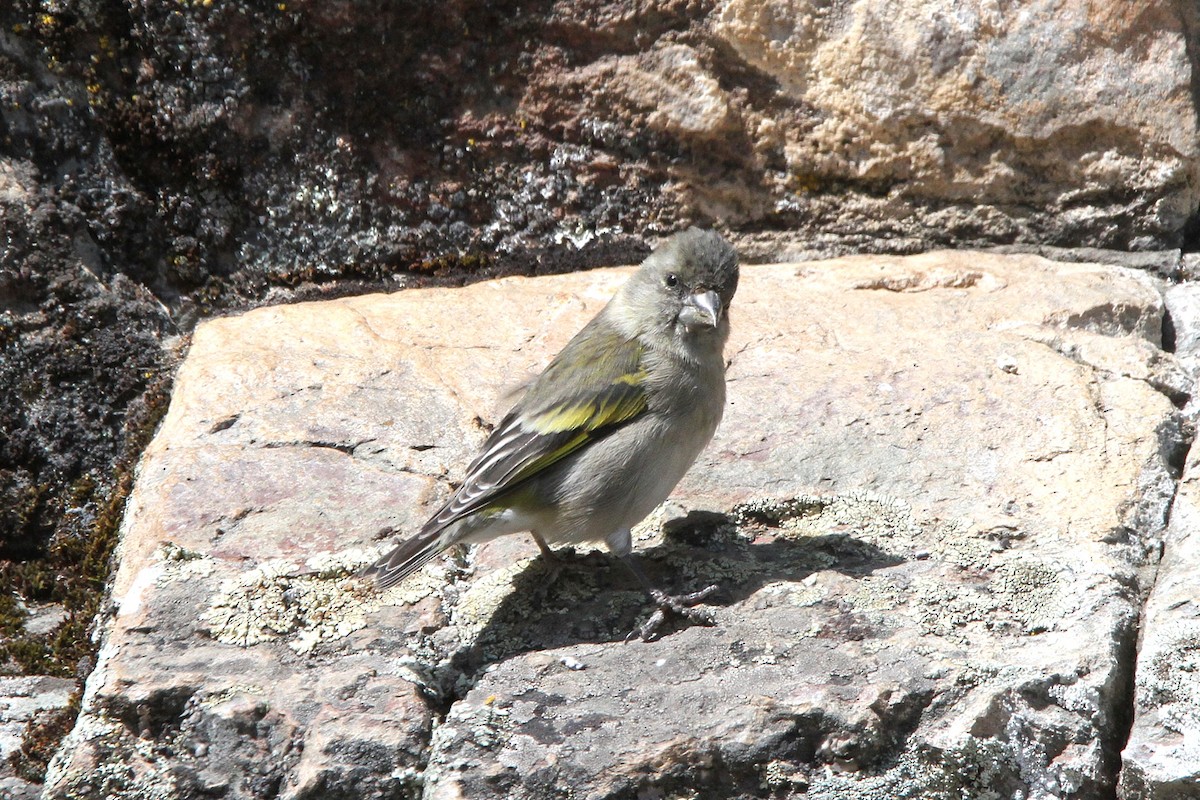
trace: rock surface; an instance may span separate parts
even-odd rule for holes
[[[74,676],[94,657],[86,636],[133,461],[176,364],[169,338],[213,313],[262,303],[517,273],[534,274],[637,261],[652,238],[695,221],[732,232],[745,255],[761,260],[1013,243],[1158,252],[1194,275],[1200,232],[1196,93],[1200,14],[1189,0],[1144,0],[1133,14],[1080,0],[923,0],[900,9],[882,0],[594,0],[533,3],[398,0],[127,2],[11,0],[0,5],[0,384],[20,389],[0,395],[0,577],[20,595],[0,616],[0,671]],[[20,603],[61,603],[68,613],[56,631],[22,634]]]
[[[1080,0],[921,2],[770,0],[594,0],[537,3],[395,0],[181,3],[11,0],[0,6],[0,384],[20,389],[0,394],[0,582],[14,591],[0,600],[0,673],[82,676],[95,656],[88,634],[134,462],[161,409],[176,361],[171,338],[211,314],[257,304],[517,273],[534,274],[637,261],[655,236],[697,221],[725,228],[750,258],[782,260],[855,252],[911,252],[933,246],[1103,247],[1099,254],[1195,277],[1200,226],[1195,135],[1200,13],[1190,0],[1145,0],[1134,13]],[[67,612],[54,630],[31,631],[20,611],[47,602]],[[33,774],[45,767],[39,762],[12,767]]]
[[[1099,241],[1115,235],[1137,250],[1157,237],[1149,227],[1172,228],[1191,214],[1197,203],[1197,115],[1192,86],[1196,65],[1186,51],[1200,18],[1194,5],[1166,1],[1141,4],[1137,15],[1083,1],[1034,0],[1004,7],[984,0],[961,3],[927,0],[897,6],[866,0],[839,2],[728,0],[714,11],[712,31],[748,64],[773,79],[780,95],[811,112],[792,127],[750,105],[746,112],[749,137],[760,151],[780,148],[783,162],[774,211],[816,209],[830,184],[849,188],[828,211],[819,236],[861,230],[920,239],[945,234],[969,241],[981,233],[991,239],[1055,239],[1049,228],[1078,230],[1101,209],[1130,208],[1116,187],[1140,185],[1143,175],[1165,192],[1138,213],[1140,225],[1096,234]],[[1034,196],[1036,205],[1058,209],[1056,222],[1020,210]],[[935,195],[942,201],[916,219],[905,219],[904,209],[925,206]],[[923,233],[916,228],[932,224],[938,233]]]
[[[26,744],[25,738],[29,728],[47,715],[60,713],[70,705],[77,686],[74,680],[41,676],[0,677],[0,762],[9,764]],[[38,797],[41,789],[33,783],[15,775],[0,775],[0,797],[15,800]]]
[[[1146,604],[1137,665],[1136,716],[1123,759],[1119,796],[1122,800],[1183,800],[1200,796],[1200,659],[1200,603],[1196,589],[1200,566],[1200,510],[1196,498],[1200,454],[1194,446],[1175,502],[1154,587]]]
[[[1123,800],[1179,800],[1200,796],[1200,643],[1200,609],[1196,589],[1200,566],[1200,509],[1197,498],[1197,482],[1200,477],[1200,447],[1192,446],[1172,508],[1162,556],[1152,590],[1145,606],[1137,667],[1136,716],[1123,759],[1119,796]],[[1195,372],[1200,363],[1200,296],[1194,283],[1171,287],[1164,295],[1172,322],[1178,360]],[[1190,419],[1195,419],[1195,397],[1188,407]]]
[[[607,271],[261,309],[199,326],[167,418],[144,458],[125,524],[112,616],[78,724],[52,768],[46,797],[546,797],[569,788],[574,797],[676,796],[715,788],[722,796],[1102,798],[1114,792],[1131,715],[1141,567],[1162,538],[1183,439],[1179,411],[1191,383],[1159,345],[1164,302],[1149,277],[1120,268],[971,252],[746,267],[735,305],[726,419],[715,440],[666,506],[635,533],[648,573],[680,591],[720,582],[716,627],[676,629],[656,643],[622,642],[646,610],[635,582],[601,552],[578,552],[552,585],[531,541],[514,536],[438,561],[381,597],[350,573],[420,522],[445,494],[521,378],[537,370],[609,296],[625,273]]]

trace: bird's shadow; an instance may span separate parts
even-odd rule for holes
[[[569,549],[559,552],[559,565],[549,564],[543,556],[535,559],[513,578],[511,586],[476,636],[452,660],[456,669],[469,671],[525,652],[550,650],[574,644],[622,641],[654,610],[631,570],[617,558],[600,550],[577,554]],[[634,552],[652,583],[671,594],[692,592],[714,584],[721,589],[704,602],[709,606],[728,607],[744,601],[766,585],[778,581],[797,582],[815,572],[830,569],[846,575],[861,576],[904,562],[901,558],[853,535],[852,531],[794,538],[769,534],[748,542],[727,515],[696,511],[666,524],[661,545]],[[669,637],[680,626],[677,620],[663,633]]]

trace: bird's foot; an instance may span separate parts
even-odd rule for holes
[[[567,562],[559,555],[551,553],[544,554],[538,563],[544,573],[540,579],[539,591],[544,594],[556,583],[566,570]]]
[[[715,625],[715,618],[709,610],[694,607],[716,592],[719,586],[711,585],[702,590],[683,595],[668,595],[660,590],[652,589],[650,594],[657,607],[650,617],[642,624],[629,633],[626,639],[627,643],[637,636],[648,642],[658,638],[660,629],[670,616],[682,617],[692,623],[705,626]]]
[[[535,605],[543,605],[548,601],[551,591],[565,571],[567,566],[567,559],[574,557],[574,549],[570,547],[564,548],[557,552],[544,546],[541,550],[541,557],[535,564],[542,573],[538,578],[531,599]]]
[[[541,563],[547,574],[545,581],[551,584],[558,579],[567,566],[568,562],[574,559],[576,554],[573,547],[568,546],[556,551],[547,547],[541,550]]]

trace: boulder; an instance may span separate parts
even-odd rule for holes
[[[1196,115],[1192,82],[1196,67],[1186,43],[1196,34],[1197,9],[1166,0],[1141,4],[1136,14],[1087,2],[1036,0],[1003,7],[983,1],[922,0],[897,6],[872,0],[840,2],[729,0],[712,14],[712,31],[744,61],[773,81],[780,95],[809,111],[790,125],[771,113],[751,138],[761,150],[781,147],[784,165],[777,214],[785,207],[816,209],[833,184],[847,189],[827,211],[824,234],[870,229],[920,239],[942,235],[968,240],[981,234],[990,239],[1057,239],[1068,230],[1080,231],[1121,206],[1133,210],[1117,188],[1153,182],[1158,197],[1142,208],[1137,226],[1096,232],[1092,243],[1113,237],[1134,249],[1144,249],[1158,234],[1192,215],[1198,203]],[[1029,205],[1056,209],[1055,219],[1021,211]],[[922,207],[920,225],[903,209]],[[748,129],[761,118],[751,103]]]
[[[1200,796],[1200,683],[1195,675],[1200,668],[1200,608],[1195,587],[1200,570],[1200,510],[1197,503],[1197,481],[1200,476],[1200,449],[1192,444],[1174,501],[1153,588],[1144,607],[1138,659],[1133,725],[1123,757],[1118,797],[1124,800],[1179,800]],[[1172,286],[1165,294],[1178,359],[1195,373],[1200,353],[1200,300],[1194,283]],[[1194,421],[1194,398],[1187,408]]]
[[[942,253],[744,267],[727,354],[729,403],[722,429],[669,501],[635,531],[636,547],[652,578],[679,592],[718,582],[714,627],[675,627],[657,642],[624,641],[648,610],[634,579],[605,552],[579,549],[552,583],[532,541],[522,535],[451,553],[382,595],[352,573],[417,526],[446,495],[511,395],[605,302],[627,273],[611,270],[265,308],[198,326],[167,417],[144,457],[128,510],[99,665],[88,681],[80,719],[50,770],[47,798],[160,797],[548,797],[672,796],[716,790],[721,796],[890,797],[1102,797],[1114,792],[1129,718],[1139,613],[1139,572],[1161,542],[1183,440],[1177,407],[1191,391],[1187,376],[1160,346],[1164,301],[1145,274],[1104,265],[1055,263],[1033,255]]]
[[[0,762],[8,766],[14,763],[22,748],[28,745],[26,738],[31,729],[67,712],[72,703],[77,683],[72,679],[47,676],[0,676]],[[0,796],[17,800],[31,800],[40,794],[40,788],[25,775],[12,774],[0,771]]]

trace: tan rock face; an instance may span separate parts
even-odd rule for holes
[[[1164,551],[1151,592],[1144,607],[1137,668],[1135,716],[1123,759],[1118,796],[1123,800],[1159,800],[1163,798],[1184,798],[1200,794],[1200,672],[1200,605],[1197,601],[1197,577],[1200,573],[1200,509],[1197,504],[1197,481],[1200,476],[1200,450],[1193,441],[1171,510],[1169,527],[1164,539]],[[1174,286],[1165,295],[1174,325],[1176,351],[1181,361],[1194,369],[1200,352],[1200,293],[1194,283]],[[1186,409],[1195,419],[1195,399]]]
[[[1122,269],[967,253],[745,267],[728,352],[729,405],[722,429],[668,504],[634,535],[649,572],[672,590],[721,583],[716,627],[679,630],[653,644],[621,641],[646,610],[636,583],[603,552],[574,555],[553,585],[526,537],[510,537],[436,563],[382,597],[349,574],[422,521],[445,495],[506,403],[505,392],[536,371],[605,302],[626,273],[606,271],[262,309],[198,327],[168,418],[145,457],[127,522],[107,639],[78,724],[54,769],[49,796],[130,797],[152,785],[169,797],[224,796],[384,796],[424,787],[425,797],[539,797],[566,786],[578,797],[808,791],[807,797],[958,797],[986,790],[1028,797],[1094,797],[1115,787],[1138,615],[1135,569],[1165,524],[1179,417],[1168,395],[1186,391],[1171,358],[1157,348],[1163,301],[1146,277]]]
[[[650,128],[665,134],[683,137],[716,140],[737,132],[740,125],[729,94],[721,88],[716,78],[704,68],[696,51],[684,45],[671,44],[634,56],[619,56],[603,58],[588,68],[580,78],[586,85],[595,81],[606,88],[594,99],[602,112],[613,113],[613,101],[626,104],[629,117],[644,116]]]
[[[1143,4],[1136,15],[1119,6],[1069,0],[1038,0],[1004,8],[993,2],[947,3],[929,0],[888,7],[867,0],[832,3],[792,0],[768,3],[732,0],[718,10],[714,30],[753,65],[778,78],[787,91],[823,110],[837,111],[860,120],[881,120],[921,107],[937,114],[972,113],[985,122],[1037,137],[1052,135],[1073,117],[1110,113],[1128,102],[1125,124],[1162,131],[1167,143],[1184,153],[1196,146],[1188,131],[1194,115],[1186,94],[1192,67],[1176,46],[1183,34],[1176,8],[1166,3]]]
[[[1194,53],[1200,13],[1193,3],[1159,0],[1130,4],[1067,0],[924,0],[899,4],[877,0],[730,0],[708,5],[671,0],[555,3],[546,16],[545,35],[528,55],[529,78],[514,99],[519,120],[553,136],[554,179],[528,185],[569,205],[599,189],[634,199],[621,220],[711,220],[743,234],[738,244],[763,260],[787,252],[903,251],[987,243],[1031,242],[1141,250],[1182,244],[1186,226],[1200,205]],[[501,137],[511,115],[488,115],[488,137]],[[611,230],[621,222],[605,217],[575,228]],[[525,221],[526,213],[500,205],[506,215]],[[586,219],[605,203],[576,212]],[[574,212],[558,210],[564,229]],[[475,108],[462,119],[478,125]]]
[[[1122,5],[1049,0],[1011,4],[929,1],[897,5],[866,0],[839,2],[728,0],[713,13],[711,31],[746,62],[777,82],[783,94],[813,111],[795,124],[754,107],[745,114],[753,143],[762,154],[782,148],[786,165],[786,204],[817,205],[813,196],[831,182],[892,191],[886,204],[859,196],[836,212],[845,219],[871,205],[894,208],[936,196],[948,204],[969,200],[974,209],[945,207],[934,227],[964,225],[993,230],[1036,223],[1006,209],[1039,194],[1053,207],[1078,206],[1074,214],[1083,214],[1088,191],[1098,196],[1120,181],[1145,188],[1167,182],[1177,187],[1151,213],[1156,222],[1169,225],[1188,217],[1200,197],[1195,166],[1197,113],[1191,95],[1193,67],[1185,46],[1189,13],[1170,2],[1139,3],[1137,13]],[[892,226],[906,225],[899,216],[874,214]]]

